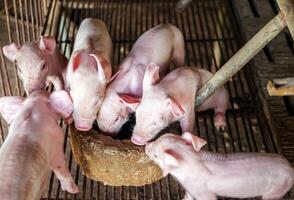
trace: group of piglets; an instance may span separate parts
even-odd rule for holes
[[[185,199],[215,200],[217,195],[243,198],[260,196],[264,199],[274,199],[282,197],[293,184],[293,171],[289,163],[279,155],[269,154],[216,154],[200,150],[206,141],[194,135],[195,111],[195,97],[199,89],[213,74],[208,71],[194,67],[184,67],[185,49],[183,36],[180,30],[171,24],[161,24],[147,31],[140,36],[126,57],[119,66],[115,75],[111,64],[112,52],[112,42],[104,21],[97,19],[89,18],[82,21],[75,39],[73,52],[69,61],[58,51],[54,38],[41,36],[39,41],[27,43],[20,47],[13,43],[3,47],[3,53],[9,59],[17,63],[18,72],[28,96],[25,100],[20,97],[0,97],[0,113],[10,126],[8,136],[0,150],[0,195],[8,199],[37,199],[41,194],[45,185],[48,170],[52,169],[61,183],[62,189],[75,194],[79,191],[67,167],[63,150],[63,132],[57,123],[61,116],[68,123],[74,122],[76,129],[83,131],[89,131],[96,120],[100,130],[105,134],[116,136],[122,127],[128,120],[130,114],[135,112],[136,120],[131,140],[134,144],[145,145],[147,155],[162,168],[164,176],[169,173],[177,178],[187,190]],[[214,124],[217,129],[225,128],[225,112],[227,107],[228,95],[224,87],[220,87],[197,111],[215,109]],[[162,129],[177,121],[181,124],[182,136],[166,134],[151,142]],[[56,90],[51,94],[43,90],[52,82]],[[171,64],[175,69],[171,71]]]

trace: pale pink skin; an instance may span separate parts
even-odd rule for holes
[[[206,144],[206,141],[190,133],[186,132],[181,137],[171,134],[165,134],[152,143],[148,143],[145,148],[147,154],[162,170],[165,177],[168,173],[176,178],[183,186],[186,190],[185,200],[201,199],[202,200],[217,200],[217,195],[220,196],[235,198],[247,198],[260,196],[265,200],[281,199],[292,186],[294,181],[294,172],[290,164],[285,158],[278,154],[256,153],[235,153],[229,154],[213,153],[200,150],[202,146]]]
[[[50,95],[48,92],[39,90],[34,92],[24,100],[20,97],[0,97],[0,112],[3,118],[10,124],[8,137],[5,140],[0,150],[0,193],[1,199],[25,199],[23,200],[39,199],[47,183],[47,176],[50,169],[53,170],[56,176],[60,181],[62,190],[72,193],[80,192],[74,181],[67,166],[63,150],[64,140],[64,134],[62,128],[57,124],[60,117],[66,118],[71,115],[73,108],[69,95],[63,90],[54,92]]]
[[[154,65],[149,65],[144,76],[143,87],[143,94],[142,99],[136,110],[136,123],[131,140],[134,143],[138,145],[143,145],[156,136],[159,132],[170,124],[179,120],[182,132],[193,132],[195,123],[195,97],[199,88],[213,75],[209,72],[200,68],[190,67],[184,67],[176,69],[167,75],[158,83],[158,66]],[[213,108],[215,112],[214,123],[217,128],[223,128],[225,125],[225,113],[228,101],[228,95],[224,87],[221,87],[205,102],[196,110],[201,111],[211,108]]]
[[[18,70],[18,74],[23,84],[25,90],[27,95],[36,90],[44,89],[51,82],[52,82],[56,90],[61,90],[65,88],[64,83],[64,78],[63,78],[66,68],[67,63],[67,59],[60,53],[56,45],[56,41],[53,37],[49,37],[41,36],[39,41],[25,43],[23,46],[19,47],[14,43],[7,45],[3,47],[3,52],[6,57],[11,61],[16,61]]]
[[[128,119],[129,114],[135,111],[138,102],[142,95],[142,90],[143,79],[147,64],[154,63],[159,64],[160,77],[162,77],[168,73],[170,63],[173,62],[176,68],[184,65],[185,53],[184,42],[182,34],[175,26],[168,24],[162,24],[164,25],[159,25],[147,31],[141,35],[132,48],[130,52],[120,65],[118,72],[114,77],[111,83],[107,87],[106,94],[97,117],[97,121],[100,129],[105,132],[114,135],[116,135],[123,125]]]
[[[74,50],[69,62],[66,78],[69,91],[73,101],[74,107],[73,118],[77,129],[81,131],[86,131],[92,128],[92,124],[96,118],[105,94],[106,85],[110,80],[112,71],[111,66],[112,42],[106,26],[103,21],[97,19],[89,18],[82,21],[77,33],[74,45]]]

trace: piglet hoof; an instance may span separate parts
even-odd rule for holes
[[[78,187],[74,182],[72,178],[73,177],[67,177],[69,178],[65,178],[65,179],[60,181],[61,183],[61,187],[63,191],[66,191],[73,194],[78,193],[80,191]]]
[[[222,131],[226,130],[225,129],[226,124],[225,119],[224,113],[219,112],[215,114],[214,119],[214,124],[217,130]]]

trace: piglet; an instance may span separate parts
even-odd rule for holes
[[[185,67],[179,68],[171,72],[167,75],[159,82],[158,73],[159,75],[159,66],[152,64],[147,67],[143,82],[143,94],[142,99],[136,110],[136,122],[131,140],[134,143],[138,145],[144,145],[148,141],[155,137],[157,133],[170,124],[176,121],[179,121],[183,133],[187,131],[192,132],[194,131],[195,116],[195,97],[199,88],[213,75],[209,72],[200,68],[190,67]],[[197,109],[197,111],[202,111],[211,108],[215,110],[214,122],[217,129],[225,127],[225,115],[228,99],[227,93],[224,87],[220,87],[212,96]]]
[[[129,114],[135,111],[135,108],[142,95],[142,91],[143,79],[146,67],[149,63],[154,62],[160,65],[158,79],[168,73],[170,63],[173,62],[176,67],[184,66],[185,52],[183,36],[180,30],[171,24],[163,24],[152,28],[141,35],[132,48],[130,52],[120,65],[117,73],[113,77],[112,81],[107,88],[105,97],[98,114],[97,121],[100,129],[103,131],[113,135],[117,134],[122,126],[128,119]]]
[[[69,95],[63,90],[53,92],[51,95],[45,91],[40,90],[32,92],[25,100],[20,97],[0,97],[0,112],[5,120],[10,124],[8,137],[5,140],[0,150],[0,195],[1,199],[12,200],[28,200],[39,199],[46,186],[47,178],[49,170],[53,170],[56,176],[60,181],[62,189],[71,193],[77,193],[79,190],[71,176],[67,166],[63,150],[64,138],[63,129],[57,124],[60,117],[66,118],[71,115],[73,108]]]
[[[45,89],[48,83],[52,82],[56,90],[60,90],[64,89],[64,80],[63,76],[65,73],[67,63],[67,59],[61,54],[56,46],[56,42],[54,38],[50,37],[40,36],[40,38],[38,41],[25,43],[23,46],[19,47],[14,43],[3,47],[3,52],[6,57],[11,61],[16,61],[17,64],[18,74],[21,79],[23,83],[24,88],[27,94],[29,94],[35,90]]]
[[[229,154],[213,153],[200,150],[202,146],[206,144],[206,141],[186,131],[181,137],[173,134],[165,134],[152,143],[148,143],[145,148],[147,154],[154,162],[158,164],[163,171],[163,175],[171,174],[181,183],[186,190],[185,200],[217,200],[217,195],[221,196],[235,198],[248,198],[261,196],[265,200],[274,200],[282,198],[287,191],[292,187],[294,180],[294,171],[289,163],[285,158],[278,154],[256,153],[235,153]]]
[[[74,107],[73,118],[77,129],[81,131],[86,131],[92,128],[92,125],[97,116],[97,113],[103,100],[105,93],[106,85],[110,79],[112,71],[111,66],[112,42],[106,26],[103,21],[98,19],[88,18],[83,20],[77,33],[74,45],[74,50],[70,59],[67,71],[67,75],[66,77],[69,88],[70,94],[73,100]]]

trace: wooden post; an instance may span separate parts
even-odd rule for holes
[[[294,39],[294,1],[292,0],[277,0],[277,2],[282,12],[283,11],[285,13],[286,17],[286,23],[290,32],[291,36],[292,34],[292,39]]]

